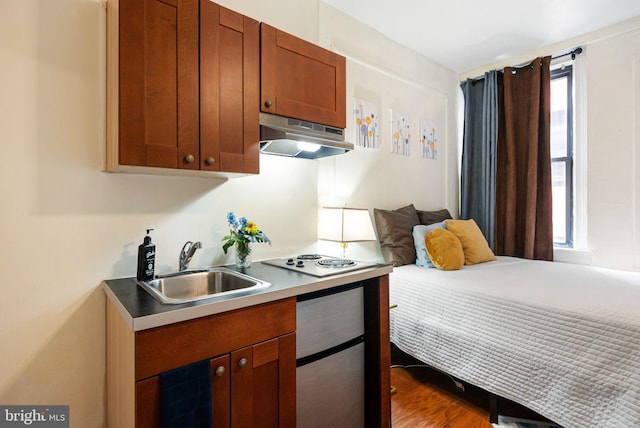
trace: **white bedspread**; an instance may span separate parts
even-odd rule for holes
[[[410,265],[397,268],[390,274],[390,302],[399,306],[391,311],[391,341],[405,352],[434,367],[495,394],[523,404],[567,428],[601,427],[640,428],[640,273],[618,271],[559,263],[533,261],[499,256],[497,261],[466,267],[458,271],[443,271]]]

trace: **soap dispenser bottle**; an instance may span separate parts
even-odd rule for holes
[[[138,249],[137,280],[146,281],[152,280],[154,276],[155,254],[155,245],[151,242],[151,238],[149,234],[153,229],[146,229],[147,234],[144,238],[143,243],[139,245]]]

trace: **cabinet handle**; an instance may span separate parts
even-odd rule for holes
[[[220,377],[224,375],[225,371],[225,367],[223,366],[219,366],[215,371],[215,375],[218,377]]]
[[[244,368],[247,364],[247,362],[248,362],[246,358],[243,358],[239,360],[238,365],[240,368]]]
[[[265,106],[268,108],[270,108],[273,104],[271,100],[267,100],[265,103]]]
[[[187,163],[193,163],[195,159],[194,155],[190,154],[189,154],[184,157],[186,158],[184,158]]]
[[[208,165],[212,165],[216,162],[215,161],[214,157],[210,156],[206,158],[205,163]]]

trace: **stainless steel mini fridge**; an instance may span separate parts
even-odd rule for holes
[[[297,363],[296,375],[297,381],[297,427],[302,428],[356,428],[364,426],[364,303],[363,288],[360,283],[299,296],[297,303],[296,353]]]

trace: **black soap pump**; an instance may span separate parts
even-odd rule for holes
[[[147,234],[144,238],[143,243],[139,245],[138,249],[137,280],[146,281],[152,280],[154,276],[155,254],[155,245],[151,242],[151,238],[149,234],[153,229],[146,229]]]

